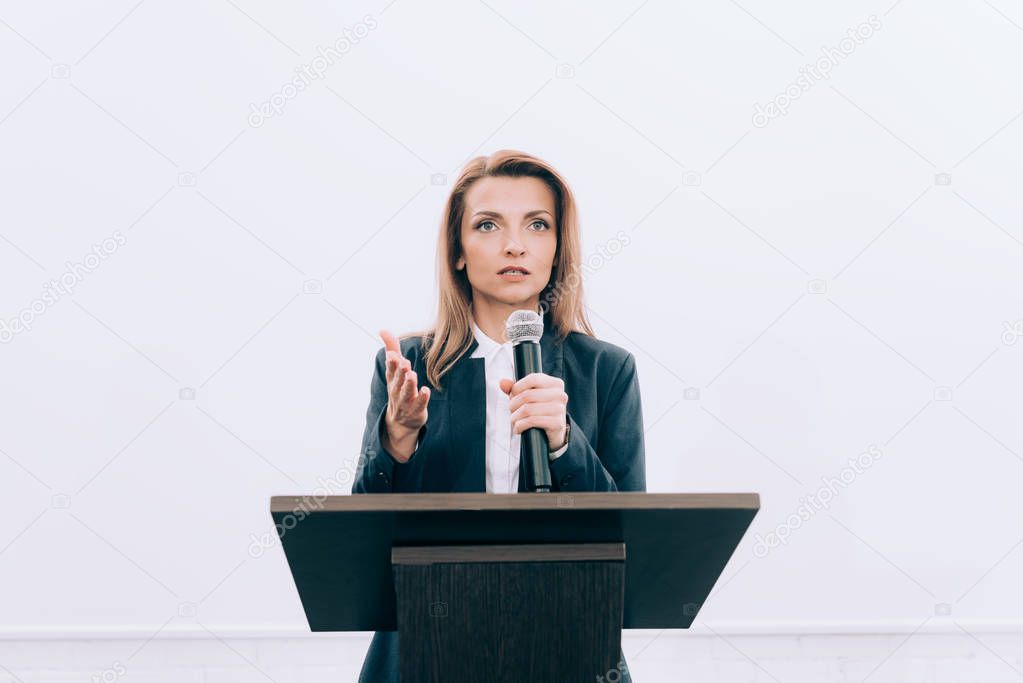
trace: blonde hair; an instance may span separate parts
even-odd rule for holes
[[[535,177],[545,182],[555,197],[557,235],[558,241],[550,280],[539,296],[541,312],[554,329],[558,342],[562,341],[573,331],[595,336],[585,313],[580,268],[581,258],[581,243],[575,199],[567,183],[550,164],[523,151],[501,150],[487,156],[477,157],[467,162],[456,181],[446,202],[439,230],[437,254],[438,300],[437,317],[433,328],[401,336],[423,336],[427,377],[436,390],[441,391],[441,379],[473,343],[471,306],[472,288],[465,269],[457,270],[456,263],[461,254],[461,229],[465,206],[465,195],[475,182],[486,177]]]

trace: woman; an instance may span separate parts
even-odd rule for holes
[[[435,328],[398,340],[384,329],[380,333],[385,345],[376,355],[359,467],[352,493],[419,492],[473,492],[512,493],[526,490],[524,474],[519,466],[519,446],[523,430],[541,428],[548,437],[552,491],[645,491],[645,460],[641,401],[634,356],[621,347],[596,339],[585,316],[580,275],[580,237],[574,198],[566,182],[549,164],[525,153],[505,150],[469,161],[456,182],[446,203],[438,243],[439,306]],[[542,370],[515,381],[510,342],[505,341],[505,322],[511,313],[524,308],[543,314],[544,330],[540,341]],[[376,632],[363,665],[360,682],[398,681],[398,633]]]

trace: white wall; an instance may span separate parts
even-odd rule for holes
[[[25,680],[81,680],[77,646],[156,637],[162,653],[208,640],[230,653],[228,636],[285,646],[308,629],[281,551],[270,540],[269,496],[303,493],[334,477],[346,491],[361,436],[377,330],[407,331],[430,323],[434,307],[434,249],[442,202],[464,160],[502,148],[524,149],[552,161],[572,183],[581,207],[585,252],[596,264],[586,281],[589,311],[599,336],[635,352],[642,384],[650,491],[758,491],[764,506],[698,620],[704,635],[665,634],[667,644],[717,634],[789,654],[796,667],[780,680],[838,680],[839,653],[821,655],[827,669],[806,669],[800,638],[832,634],[877,663],[904,639],[953,638],[976,651],[950,657],[1023,672],[1023,526],[1023,429],[1020,424],[1023,318],[1023,89],[1023,10],[1009,2],[723,3],[369,3],[128,2],[0,5],[0,373],[7,387],[0,396],[0,663]],[[356,671],[366,642],[364,634],[336,641],[343,671]],[[861,453],[864,465],[836,484],[827,508],[799,514]],[[317,57],[347,29],[366,34],[338,59]],[[639,668],[652,634],[630,634],[625,647]],[[302,67],[322,70],[302,92],[281,91]],[[643,680],[674,680],[682,665],[649,666]],[[721,652],[696,649],[687,658],[713,667]],[[54,652],[48,672],[19,653]],[[764,107],[793,89],[781,116]],[[252,113],[271,99],[281,105],[269,116]],[[900,678],[902,669],[881,669],[871,679]],[[65,278],[73,292],[46,289]]]

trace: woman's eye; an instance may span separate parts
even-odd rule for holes
[[[538,219],[531,223],[530,227],[537,231],[550,230],[549,226],[545,220]],[[496,225],[493,221],[487,220],[477,224],[476,229],[482,232],[493,232],[485,226],[491,226],[496,230]]]

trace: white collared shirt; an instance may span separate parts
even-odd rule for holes
[[[490,338],[473,321],[473,331],[478,344],[470,358],[484,358],[486,393],[486,491],[492,493],[514,493],[518,491],[521,434],[513,434],[510,415],[510,398],[500,387],[500,378],[515,379],[513,354],[511,341],[501,344]],[[567,445],[549,454],[552,459],[558,457],[567,450]]]

